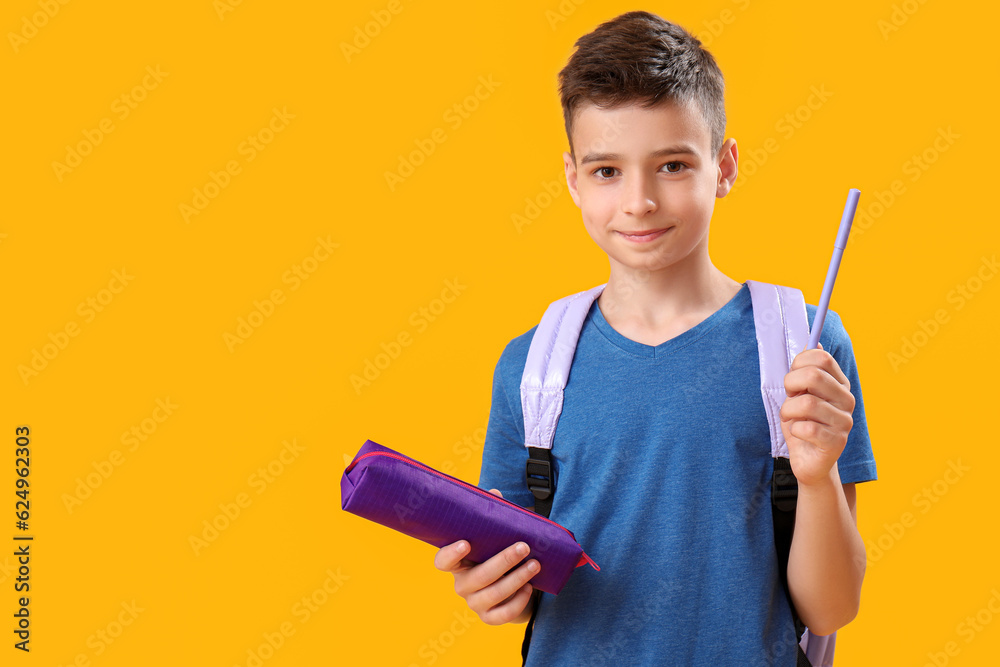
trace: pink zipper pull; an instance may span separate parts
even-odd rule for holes
[[[590,564],[596,571],[600,571],[600,567],[584,552],[583,552],[575,568],[585,564]]]

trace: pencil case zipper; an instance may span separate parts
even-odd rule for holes
[[[496,502],[501,502],[522,512],[536,519],[542,520],[565,531],[576,542],[575,537],[569,529],[541,515],[508,500],[497,496],[465,481],[443,473],[407,457],[388,452],[375,451],[366,453],[352,461],[345,470],[345,474],[350,472],[361,460],[371,456],[385,456],[420,468],[439,477],[456,482],[467,488]],[[585,563],[590,564],[596,571],[600,571],[600,567],[583,551],[578,565]]]

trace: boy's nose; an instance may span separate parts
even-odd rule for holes
[[[654,180],[635,176],[624,180],[624,187],[622,192],[621,207],[623,213],[641,216],[656,210],[658,204]]]

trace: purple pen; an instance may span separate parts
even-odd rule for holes
[[[846,246],[859,199],[860,191],[855,188],[850,188],[835,242],[834,251],[829,266],[820,300],[811,329],[809,341],[806,349],[813,349],[817,347],[821,334],[830,299],[844,250]]]

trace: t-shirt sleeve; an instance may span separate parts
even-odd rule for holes
[[[852,415],[853,423],[845,448],[838,460],[838,470],[842,483],[854,483],[877,480],[876,467],[866,418],[865,409],[857,365],[851,341],[839,315],[834,310],[828,310],[820,340],[823,346],[834,358],[850,382],[851,391],[855,398],[855,407]]]
[[[483,451],[482,464],[478,486],[486,490],[496,488],[502,493],[503,497],[523,507],[533,507],[535,498],[527,488],[525,474],[527,451],[524,444],[522,413],[520,407],[519,381],[520,373],[509,375],[505,372],[509,359],[511,346],[509,343],[494,370],[491,407]],[[514,380],[518,381],[515,389],[519,392],[511,396],[507,388]],[[518,400],[515,408],[511,400]]]

